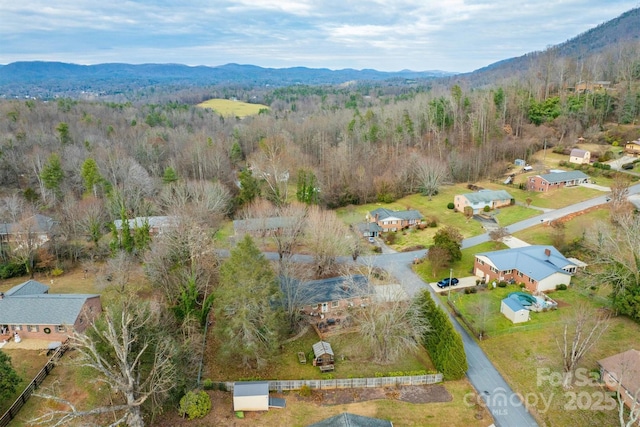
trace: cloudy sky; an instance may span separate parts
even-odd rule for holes
[[[277,68],[296,66],[337,69],[348,68],[371,68],[384,71],[417,70],[471,71],[497,61],[558,44],[640,5],[639,0],[352,0],[50,0],[0,0],[0,63],[37,60],[92,64],[112,62],[138,63],[174,63],[215,66],[232,62]]]

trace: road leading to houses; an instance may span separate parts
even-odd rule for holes
[[[449,315],[453,324],[462,336],[468,363],[467,375],[470,381],[486,404],[495,420],[495,425],[499,427],[526,427],[539,425],[491,362],[475,340],[460,324],[455,316]],[[450,312],[441,302],[433,288],[425,283],[411,268],[414,260],[423,257],[427,250],[399,253],[387,253],[358,258],[359,263],[378,267],[386,270],[400,282],[410,297],[425,289],[429,290],[434,300],[448,313]],[[606,203],[606,194],[598,197],[559,209],[547,210],[535,217],[511,225],[505,228],[511,233],[544,223]],[[468,248],[490,240],[488,233],[466,239],[462,243],[462,248]],[[307,255],[293,255],[295,262],[312,262],[313,258]],[[629,195],[640,194],[640,184],[629,187]],[[273,253],[266,253],[269,259],[278,260],[278,255]],[[346,263],[353,262],[351,258],[343,257],[338,261]],[[476,402],[469,400],[470,406]]]
[[[514,426],[523,427],[538,425],[535,420],[521,403],[520,399],[513,391],[493,365],[473,337],[458,323],[457,319],[449,314],[453,324],[461,335],[463,340],[468,366],[467,377],[485,402],[494,419],[496,427],[510,427]],[[361,262],[370,263],[387,271],[400,281],[406,291],[411,297],[424,289],[428,289],[436,303],[443,308],[446,313],[450,312],[441,302],[433,288],[425,283],[411,268],[414,257],[424,255],[425,251],[420,252],[400,253],[362,258]],[[470,396],[465,402],[472,406],[476,401]]]

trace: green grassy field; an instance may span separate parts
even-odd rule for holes
[[[226,117],[244,117],[259,114],[260,110],[270,109],[265,105],[248,103],[226,99],[211,99],[196,105],[202,108],[208,108],[213,110],[220,115]]]

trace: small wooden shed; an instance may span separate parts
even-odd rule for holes
[[[314,360],[313,362],[314,366],[318,366],[333,365],[334,361],[334,353],[329,343],[324,341],[319,341],[313,345],[314,356]]]
[[[268,411],[269,407],[269,383],[266,381],[250,381],[246,382],[234,382],[233,401],[234,411]]]
[[[514,298],[509,297],[502,300],[500,310],[502,314],[514,323],[520,323],[525,322],[529,320],[529,312],[518,300]]]

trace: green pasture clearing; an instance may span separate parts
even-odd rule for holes
[[[244,117],[259,114],[261,110],[269,110],[268,106],[260,104],[255,104],[226,99],[220,99],[214,98],[197,104],[198,107],[211,109],[220,115],[226,117]]]

